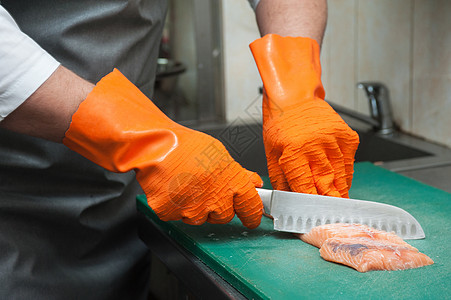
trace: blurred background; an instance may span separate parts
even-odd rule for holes
[[[390,92],[393,118],[402,131],[451,148],[451,31],[451,1],[441,0],[378,0],[329,0],[329,17],[321,54],[323,73],[322,79],[326,90],[326,98],[330,101],[359,112],[369,115],[369,103],[363,90],[356,88],[357,83],[363,81],[376,81],[384,83]],[[259,90],[262,84],[248,45],[259,36],[254,13],[246,0],[211,1],[207,0],[171,0],[160,57],[170,59],[170,67],[165,66],[168,62],[163,60],[155,97],[157,104],[175,120],[188,124],[203,122],[239,122],[251,123],[259,121],[260,99]]]

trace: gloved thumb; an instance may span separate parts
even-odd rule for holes
[[[255,187],[259,188],[263,187],[263,181],[259,175],[255,172],[251,172],[253,171],[246,170],[247,173],[250,180]]]

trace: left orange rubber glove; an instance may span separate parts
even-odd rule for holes
[[[359,143],[359,137],[324,100],[325,94],[321,81],[320,50],[319,46],[315,40],[309,38],[295,37],[283,37],[273,34],[269,34],[253,42],[250,46],[264,85],[263,106],[263,134],[269,173],[272,185],[275,189],[342,197],[348,197],[348,191],[352,184],[354,156]]]
[[[250,228],[256,228],[260,223],[263,207],[255,187],[261,187],[263,183],[258,175],[241,167],[229,154],[221,143],[209,135],[183,127],[169,119],[143,94],[116,69],[97,83],[93,90],[83,102],[73,116],[71,125],[65,135],[63,142],[68,147],[108,170],[115,172],[126,172],[135,169],[137,179],[146,194],[149,205],[162,220],[182,220],[188,224],[217,223],[228,223],[237,214],[244,225]]]

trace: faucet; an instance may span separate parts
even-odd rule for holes
[[[390,136],[394,134],[396,128],[393,120],[389,96],[388,89],[383,83],[377,82],[358,82],[357,87],[365,90],[370,102],[370,116],[365,115],[337,104],[327,101],[336,112],[346,115],[363,122],[369,124],[373,127],[377,134],[385,136]]]
[[[390,102],[388,89],[383,83],[377,82],[358,82],[357,87],[365,90],[367,96],[370,103],[370,112],[371,118],[377,122],[375,128],[378,134],[385,135],[389,135],[393,134],[395,130],[395,126],[393,120],[391,106]]]

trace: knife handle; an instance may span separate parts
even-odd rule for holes
[[[272,196],[273,192],[272,190],[257,188],[256,189],[263,203],[265,213],[267,214],[271,214],[271,210]]]

